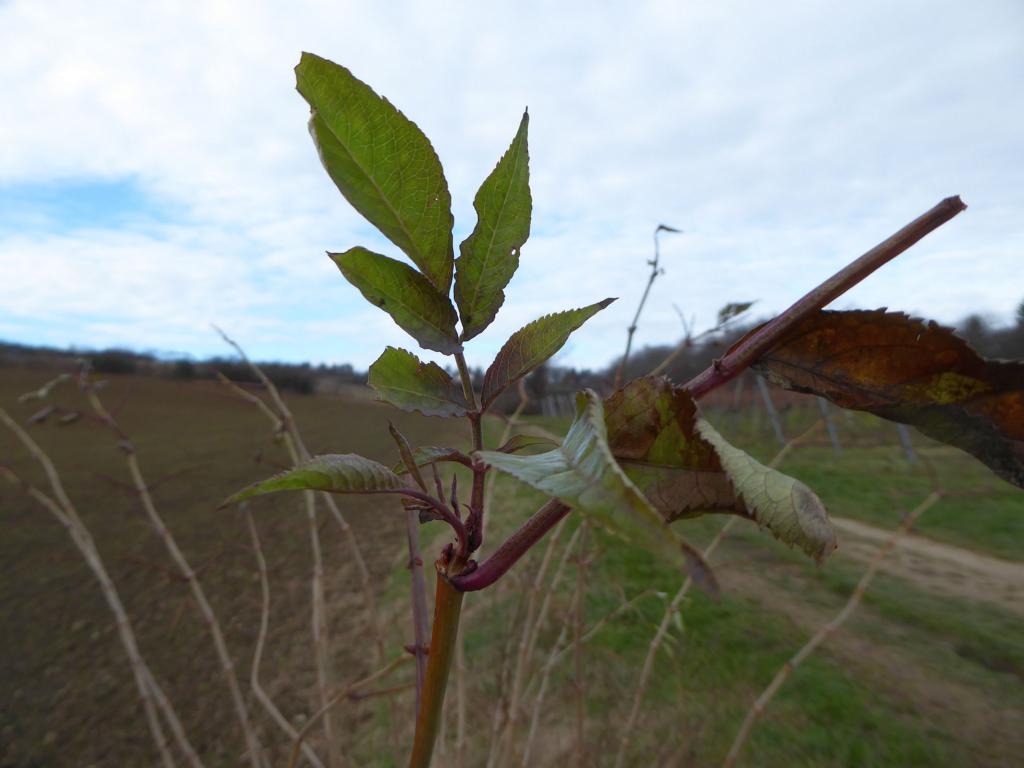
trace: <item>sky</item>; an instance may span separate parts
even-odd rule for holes
[[[228,352],[210,324],[221,326],[258,359],[369,365],[387,343],[415,350],[417,345],[347,284],[324,253],[362,245],[394,257],[402,254],[353,211],[323,172],[306,129],[308,107],[294,90],[293,68],[304,49],[341,63],[404,111],[433,140],[453,196],[456,247],[475,225],[472,195],[511,141],[524,107],[530,107],[532,234],[494,325],[466,347],[470,365],[485,366],[512,331],[544,314],[620,297],[573,336],[557,362],[598,368],[620,353],[647,275],[654,229],[660,222],[685,231],[661,237],[662,266],[636,336],[636,345],[671,343],[683,333],[676,307],[702,330],[726,302],[756,300],[754,316],[767,317],[946,196],[960,194],[970,208],[835,303],[837,308],[886,306],[949,323],[975,311],[1006,324],[1024,297],[1024,4],[1019,0],[823,3],[801,2],[304,2],[0,2],[0,340],[96,348],[114,346],[201,357]]]

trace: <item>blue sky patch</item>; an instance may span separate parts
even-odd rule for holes
[[[0,234],[21,234],[45,231],[50,234],[60,234],[83,229],[123,229],[166,221],[170,212],[166,203],[158,200],[144,189],[135,177],[116,179],[69,179],[53,181],[0,184]]]

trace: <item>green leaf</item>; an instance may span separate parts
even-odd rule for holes
[[[370,251],[361,247],[355,247],[343,253],[329,254],[347,280],[357,288],[369,302],[387,312],[401,328],[411,335],[422,347],[446,354],[453,354],[462,350],[455,328],[456,318],[455,310],[448,298],[442,295],[420,274],[404,263]]]
[[[310,490],[349,494],[359,494],[396,491],[408,488],[398,476],[382,464],[355,454],[327,454],[312,458],[270,478],[251,485],[227,499],[221,507],[246,499],[275,492],[291,490]]]
[[[878,311],[817,311],[798,324],[779,345],[763,356],[755,366],[774,383],[793,390],[819,395],[844,408],[863,410],[893,421],[913,425],[924,434],[972,454],[1010,483],[1024,488],[1024,361],[985,360],[949,329],[896,312]]]
[[[702,418],[697,421],[698,431],[716,450],[723,466],[735,489],[738,500],[751,518],[759,524],[768,528],[776,538],[785,543],[798,546],[820,564],[836,547],[836,537],[824,506],[816,494],[802,482],[763,465],[741,450],[727,443],[708,422]]]
[[[501,349],[485,374],[482,395],[482,406],[484,410],[510,385],[535,369],[557,352],[566,342],[570,334],[596,313],[611,304],[615,299],[609,298],[583,308],[544,316],[515,332]]]
[[[558,444],[549,438],[542,436],[523,434],[513,436],[501,446],[497,450],[504,453],[515,453],[532,448],[542,447],[548,449],[550,449]]]
[[[719,310],[717,322],[719,326],[724,324],[744,313],[755,303],[752,301],[750,302],[731,302],[726,304]]]
[[[387,347],[380,357],[369,367],[368,384],[377,392],[380,399],[404,411],[417,412],[427,416],[456,417],[467,415],[468,406],[461,388],[447,372],[435,363],[421,361],[413,354],[403,349]]]
[[[460,257],[456,260],[455,297],[463,327],[462,340],[467,340],[481,333],[493,320],[504,301],[504,290],[518,267],[520,249],[529,236],[532,204],[529,182],[528,128],[529,116],[524,112],[518,131],[509,148],[480,188],[474,200],[478,221],[472,233],[460,246]]]
[[[467,464],[471,463],[468,456],[454,448],[439,446],[421,446],[412,450],[412,458],[416,465],[420,467],[438,462],[455,462]],[[404,460],[399,462],[392,468],[396,474],[403,474],[407,472]]]
[[[451,285],[453,263],[451,198],[439,159],[428,139],[413,122],[344,67],[310,53],[303,53],[295,71],[298,91],[311,106],[310,130],[325,169],[350,204],[409,256],[441,294],[447,296]]]
[[[645,377],[634,381],[608,398],[605,404],[609,443],[614,455],[626,473],[658,511],[670,522],[711,512],[735,513],[768,528],[777,539],[798,547],[820,562],[835,548],[835,535],[821,501],[804,484],[761,464],[729,444],[699,416],[697,406],[687,390],[673,386],[665,377]]]
[[[479,451],[476,455],[491,466],[578,509],[594,521],[625,540],[641,545],[674,564],[685,566],[699,583],[710,585],[714,583],[709,569],[699,554],[670,528],[618,465],[609,448],[601,401],[594,391],[586,390],[576,395],[576,417],[562,444],[552,451],[531,456],[518,456],[495,451]]]

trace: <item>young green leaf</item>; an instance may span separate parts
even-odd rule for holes
[[[711,586],[714,582],[710,570],[698,553],[674,533],[618,465],[609,448],[601,401],[590,389],[576,395],[576,417],[562,444],[552,451],[530,456],[518,456],[495,451],[479,451],[476,455],[491,466],[578,509],[596,522],[622,538],[645,547],[673,563],[685,566],[699,583]]]
[[[438,446],[421,446],[412,450],[412,460],[419,467],[439,462],[455,462],[470,465],[471,461],[468,456],[453,448]],[[407,472],[405,461],[404,460],[397,463],[392,470],[397,474],[403,474]]]
[[[439,293],[429,281],[406,264],[360,247],[355,247],[343,253],[329,254],[347,280],[357,288],[369,302],[387,312],[401,328],[411,335],[422,347],[446,354],[453,354],[462,350],[455,327],[457,319],[454,308],[447,297]]]
[[[293,468],[251,485],[228,498],[221,507],[249,498],[275,492],[291,490],[310,490],[349,494],[370,493],[396,491],[407,487],[398,476],[382,464],[355,454],[327,454],[314,457],[298,464]]]
[[[410,257],[442,295],[447,296],[451,285],[453,263],[451,198],[439,159],[428,139],[413,122],[344,67],[310,53],[303,53],[295,71],[298,91],[311,107],[310,131],[325,169],[349,203]]]
[[[369,368],[368,383],[378,394],[379,398],[402,410],[418,412],[428,416],[457,417],[466,415],[468,407],[460,385],[441,367],[431,362],[425,363],[408,351],[388,346],[383,353]]]
[[[815,313],[795,327],[785,340],[761,359],[755,367],[780,386],[825,397],[841,407],[866,411],[890,420],[912,425],[928,436],[964,450],[988,465],[995,473],[1019,487],[1024,487],[1024,361],[986,361],[949,329],[901,314],[877,310]]]
[[[522,434],[513,436],[501,446],[497,450],[504,453],[517,453],[521,451],[533,448],[540,448],[551,449],[558,444],[546,437],[534,435]]]
[[[539,366],[557,352],[566,342],[570,334],[595,314],[616,300],[609,298],[583,308],[547,315],[525,326],[513,334],[501,349],[485,374],[482,396],[482,408],[486,409],[507,387]]]
[[[687,390],[673,386],[665,377],[636,379],[604,402],[611,451],[629,477],[669,522],[710,512],[734,513],[767,527],[777,539],[798,547],[820,562],[835,548],[835,535],[821,501],[802,483],[760,464],[722,439],[699,415],[695,403]]]
[[[747,311],[755,302],[732,302],[728,303],[721,308],[718,313],[717,324],[722,325],[726,323]]]
[[[518,130],[509,148],[480,188],[474,200],[478,221],[472,233],[460,246],[460,257],[456,260],[455,297],[463,327],[462,340],[467,340],[481,333],[493,320],[504,301],[504,290],[518,267],[520,249],[529,236],[532,204],[529,182],[529,161],[527,137],[529,117],[525,112]]]

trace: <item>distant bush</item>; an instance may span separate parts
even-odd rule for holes
[[[105,374],[129,374],[136,373],[139,369],[139,359],[137,355],[123,350],[105,350],[89,356],[93,369],[96,373]]]

